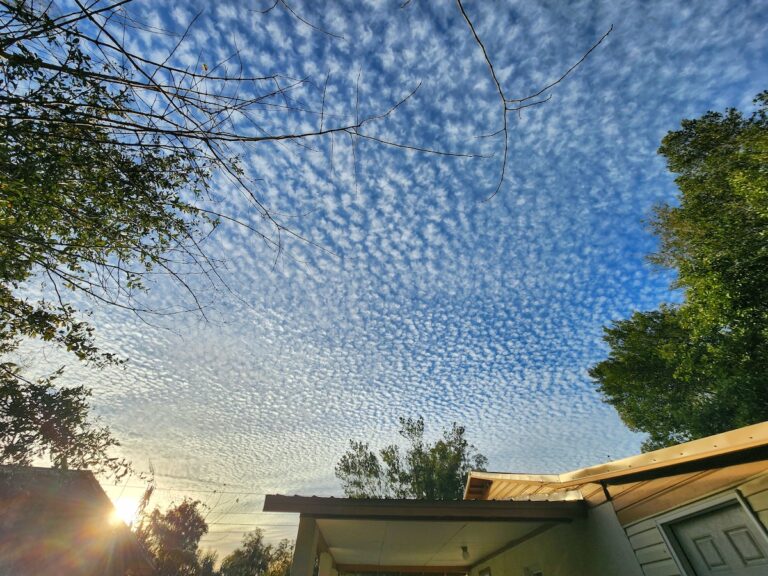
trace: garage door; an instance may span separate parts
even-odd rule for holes
[[[740,503],[735,503],[673,523],[669,527],[691,566],[696,576],[707,576],[711,575],[724,576],[768,576],[768,543],[764,535],[753,523]]]

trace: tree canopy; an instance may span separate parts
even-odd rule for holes
[[[723,113],[709,112],[697,119],[682,121],[681,130],[669,132],[658,150],[665,157],[679,189],[678,204],[657,206],[651,226],[660,241],[660,250],[649,258],[658,265],[677,271],[673,288],[681,290],[684,299],[680,305],[665,305],[656,311],[640,312],[605,329],[605,339],[611,349],[608,357],[590,370],[607,402],[615,406],[628,427],[650,434],[643,448],[651,449],[720,432],[768,419],[768,283],[768,91],[756,97],[756,110],[748,116],[732,108]]]
[[[120,66],[108,53],[93,52],[100,45],[85,24],[98,27],[97,15],[110,5],[81,7],[73,12],[60,12],[57,5],[18,1],[0,3],[0,19],[4,32],[0,45],[0,245],[0,403],[2,462],[28,464],[33,456],[50,456],[52,465],[114,470],[117,461],[109,456],[109,448],[117,445],[108,428],[89,423],[88,390],[81,386],[59,390],[54,376],[31,382],[9,358],[23,338],[54,342],[79,359],[98,366],[120,362],[115,355],[96,347],[92,327],[72,302],[71,292],[80,292],[95,300],[139,313],[151,311],[135,299],[144,290],[146,277],[157,268],[185,285],[181,275],[190,262],[204,263],[208,261],[197,247],[204,230],[214,225],[216,219],[190,203],[199,198],[210,176],[206,162],[189,146],[172,146],[160,126],[140,128],[136,120],[150,121],[155,115],[143,104],[141,91],[152,87],[136,79],[136,71]],[[40,297],[30,297],[36,282]]]
[[[94,5],[54,17],[55,5],[45,8],[31,1],[0,4],[0,20],[7,31],[0,46],[0,129],[4,133],[0,146],[0,308],[3,320],[0,334],[6,342],[24,336],[57,342],[84,361],[112,361],[114,356],[102,354],[94,344],[91,327],[78,315],[67,294],[75,291],[101,302],[143,313],[151,310],[138,300],[150,271],[163,271],[183,286],[185,266],[208,261],[198,247],[205,228],[213,225],[216,219],[195,203],[210,185],[210,163],[199,148],[167,132],[168,127],[145,101],[149,92],[164,93],[181,107],[185,101],[156,75],[153,81],[141,76],[139,69],[119,65],[116,52],[93,37],[104,24],[100,19],[118,9]],[[39,301],[25,297],[31,281],[46,283]],[[235,171],[236,162],[224,166]]]
[[[293,552],[293,544],[285,538],[276,544],[266,544],[262,530],[258,528],[244,535],[241,546],[225,557],[217,568],[217,554],[212,551],[203,551],[200,547],[200,539],[209,532],[206,509],[212,510],[200,501],[186,497],[181,502],[171,505],[163,512],[157,507],[148,512],[148,506],[156,488],[153,477],[148,484],[139,507],[139,521],[134,527],[135,534],[152,561],[156,576],[288,576]]]
[[[203,576],[213,573],[214,557],[201,551],[199,547],[200,538],[208,532],[208,526],[203,513],[202,502],[186,498],[179,503],[171,506],[163,513],[157,507],[148,514],[144,515],[136,530],[137,536],[152,559],[156,569],[156,576]]]
[[[55,386],[55,379],[59,373],[31,382],[18,375],[18,367],[4,363],[0,368],[0,464],[31,465],[34,458],[47,458],[54,468],[90,469],[97,473],[110,473],[118,479],[130,471],[130,467],[126,460],[110,456],[110,449],[117,444],[109,429],[90,418],[89,396],[91,391],[82,386],[59,388]]]
[[[476,447],[467,441],[464,427],[453,423],[450,429],[443,430],[442,437],[431,444],[425,438],[425,424],[423,418],[418,418],[400,418],[400,435],[406,440],[406,448],[391,444],[374,453],[367,442],[350,440],[350,449],[341,457],[335,468],[335,474],[341,482],[345,496],[352,498],[403,498],[437,500],[457,500],[462,498],[467,474],[472,470],[484,470],[488,459],[477,451]]]
[[[285,538],[275,545],[265,543],[263,531],[259,528],[245,535],[241,546],[223,559],[218,572],[219,576],[287,576],[289,572],[293,553],[293,545]]]

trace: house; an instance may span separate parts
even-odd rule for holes
[[[432,574],[484,576],[639,576],[768,575],[768,422],[647,453],[562,474],[548,475],[470,472],[463,501],[376,500],[270,495],[265,499],[264,511],[300,513],[300,518],[291,576],[311,576],[317,564],[318,576],[337,576],[344,573]]]
[[[30,467],[0,466],[0,576],[37,576],[44,575],[67,576],[143,576],[153,574],[153,567],[142,551],[136,539],[124,523],[115,521],[115,508],[91,472]]]

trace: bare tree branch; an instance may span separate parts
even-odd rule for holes
[[[471,32],[475,42],[481,50],[502,105],[502,128],[490,136],[503,134],[503,153],[499,177],[494,191],[484,201],[486,202],[498,194],[504,182],[507,168],[509,152],[509,126],[507,113],[512,111],[520,113],[523,109],[545,103],[551,99],[551,95],[543,99],[530,103],[526,102],[535,99],[564,80],[572,72],[603,42],[613,29],[613,24],[609,29],[578,61],[556,80],[548,84],[538,91],[522,98],[512,99],[507,98],[485,45],[480,37],[461,0],[455,0],[462,16]],[[510,104],[519,104],[511,107]]]
[[[208,305],[195,291],[195,282],[234,294],[221,272],[222,262],[207,255],[205,240],[220,222],[243,228],[275,255],[273,267],[286,252],[283,241],[305,244],[333,256],[337,254],[300,231],[295,215],[287,218],[267,204],[263,182],[242,159],[245,155],[273,144],[291,153],[296,147],[315,152],[324,150],[323,141],[330,140],[330,178],[337,175],[336,155],[339,135],[348,137],[355,191],[359,192],[362,142],[444,158],[490,158],[471,146],[448,149],[443,145],[391,137],[386,129],[396,112],[413,101],[421,82],[392,103],[372,110],[363,100],[362,67],[357,71],[352,98],[342,113],[331,113],[330,72],[321,83],[279,74],[260,76],[248,73],[238,46],[213,62],[204,62],[202,48],[185,64],[178,64],[202,13],[195,13],[183,30],[173,31],[142,23],[129,14],[130,0],[71,0],[63,14],[52,14],[56,5],[0,0],[0,122],[10,135],[4,145],[21,146],[20,134],[31,158],[45,152],[45,138],[54,138],[52,150],[77,154],[90,149],[95,159],[66,167],[51,184],[34,161],[24,167],[24,185],[39,192],[41,206],[62,218],[56,233],[46,238],[37,230],[0,229],[0,244],[21,269],[13,283],[40,272],[52,283],[54,306],[67,311],[63,287],[141,315],[196,310],[204,319]],[[508,98],[489,52],[462,1],[455,2],[475,44],[480,48],[501,106],[502,128],[464,142],[504,135],[500,173],[488,200],[499,192],[505,180],[510,151],[508,114],[544,104],[552,97],[547,92],[567,78],[610,34],[612,27],[576,63],[554,81],[524,98]],[[155,283],[161,275],[179,287],[183,302],[171,309],[155,310],[142,300],[144,280]],[[123,213],[126,222],[112,221],[110,209],[96,210],[89,195],[100,189],[135,199],[136,214]],[[168,51],[158,58],[130,49],[134,29],[167,36]],[[266,15],[279,7],[300,23],[333,39],[345,39],[302,16],[287,0],[275,0],[255,13]],[[241,197],[248,209],[231,213],[216,207],[229,194]],[[12,161],[5,177],[20,177]],[[155,190],[133,185],[144,180],[154,183]],[[44,192],[53,190],[61,197],[46,197]],[[4,290],[9,280],[0,278]]]

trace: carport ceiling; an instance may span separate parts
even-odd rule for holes
[[[468,567],[508,545],[525,539],[527,535],[537,534],[550,523],[525,521],[488,522],[385,520],[318,519],[317,523],[328,550],[341,572],[368,571],[375,566],[405,569],[409,567],[445,568]],[[468,559],[463,557],[462,546],[467,548]]]
[[[301,514],[297,552],[309,557],[308,546],[329,552],[339,572],[359,573],[364,572],[396,573],[403,572],[465,573],[468,568],[487,558],[537,535],[554,525],[583,517],[586,512],[584,501],[440,501],[359,499],[266,495],[264,512],[293,512]],[[319,537],[310,545],[310,531],[305,531],[303,540],[301,525],[319,530]]]

